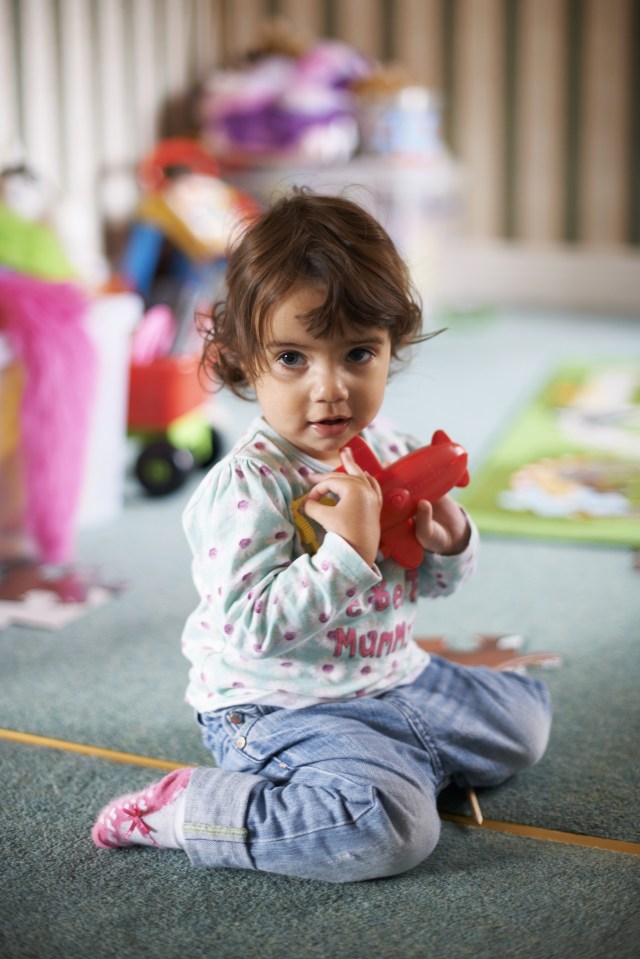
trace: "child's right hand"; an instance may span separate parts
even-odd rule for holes
[[[368,565],[374,565],[381,537],[380,516],[382,505],[382,493],[377,480],[361,469],[357,464],[350,449],[346,447],[340,454],[345,473],[313,474],[312,478],[318,477],[318,482],[312,489],[304,503],[304,513],[326,530],[337,533],[353,547]],[[324,505],[318,500],[330,493],[337,497],[336,505]]]

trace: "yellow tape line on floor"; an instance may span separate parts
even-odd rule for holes
[[[0,739],[6,740],[18,743],[62,750],[106,759],[110,761],[161,769],[169,771],[183,767],[188,764],[137,755],[96,746],[5,729],[0,729]]]
[[[471,817],[441,812],[441,818],[446,821],[476,829],[494,831],[534,839],[574,845],[632,855],[640,855],[640,843],[609,839],[530,826],[507,822],[485,819],[481,825],[477,825]],[[170,771],[189,764],[138,755],[86,744],[5,729],[0,729],[0,738],[12,742],[78,753],[117,762]]]

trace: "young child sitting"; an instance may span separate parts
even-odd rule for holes
[[[546,746],[550,724],[549,696],[541,682],[519,674],[464,667],[423,651],[412,636],[418,597],[446,597],[473,572],[478,535],[470,519],[451,497],[420,502],[414,528],[425,558],[411,571],[379,555],[381,493],[379,484],[341,447],[361,433],[382,463],[392,461],[421,444],[376,423],[392,362],[421,335],[421,311],[406,268],[385,230],[365,211],[347,199],[297,192],[277,202],[248,227],[229,257],[226,301],[214,307],[203,360],[219,381],[238,394],[255,393],[262,412],[232,451],[208,473],[185,509],[184,526],[193,554],[193,575],[200,601],[185,626],[181,648],[192,664],[187,695],[217,766],[179,769],[143,791],[114,800],[101,813],[92,831],[95,844],[107,848],[137,844],[183,849],[195,866],[245,868],[342,883],[398,874],[418,864],[434,850],[439,834],[437,795],[451,781],[464,787],[494,786],[540,759]],[[308,552],[292,514],[292,502],[304,497],[303,511],[318,533],[319,549]]]

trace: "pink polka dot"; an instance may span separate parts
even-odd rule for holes
[[[251,539],[249,538],[242,538],[239,542],[239,547],[243,549],[246,549],[251,543]]]
[[[291,631],[287,631],[284,635],[285,640],[290,641],[296,640],[295,639],[297,634],[295,632]]]
[[[243,682],[239,681],[234,681],[231,685],[235,688],[243,688],[245,684]]]
[[[372,667],[367,665],[368,666],[365,666],[360,670],[361,674],[366,675],[370,674],[372,671]]]
[[[293,666],[293,662],[289,661],[286,661],[281,663],[281,667],[284,668],[289,668]]]
[[[248,572],[242,575],[242,582],[244,583],[245,582],[252,577],[253,573],[252,572]]]
[[[200,623],[201,628],[208,630],[210,629],[210,624],[206,621],[202,620]]]
[[[322,671],[328,673],[330,673],[334,671],[334,665],[330,664],[326,664],[322,666]]]
[[[237,468],[236,467],[235,472],[238,478],[243,479],[244,479],[245,475],[241,468]]]
[[[257,614],[258,614],[262,612],[263,608],[263,602],[259,600],[255,603],[254,610]]]
[[[259,469],[260,474],[264,476],[271,476],[272,472],[270,468],[266,466],[262,465]]]
[[[254,644],[253,646],[253,650],[258,653],[261,652],[263,647],[262,644]]]
[[[288,534],[289,535],[287,531],[278,531],[275,535],[275,539],[278,540],[282,540],[288,538]]]
[[[227,635],[231,635],[233,632],[233,626],[227,623],[224,627],[224,633]]]
[[[255,448],[259,450],[264,450],[266,447],[265,443],[261,441],[257,441],[254,445]]]
[[[217,548],[215,547],[211,547],[208,552],[209,557],[214,559],[217,555]]]
[[[299,474],[304,477],[308,476],[311,472],[309,468],[305,465],[301,465],[298,469]]]
[[[328,614],[323,612],[319,616],[319,621],[323,623],[328,623],[329,619],[330,618]]]
[[[321,568],[323,571],[327,571],[331,569],[331,564],[327,561],[323,561],[321,564]]]
[[[243,500],[238,501],[237,506],[238,510],[244,511],[248,508],[249,504],[248,500],[243,499]]]
[[[351,588],[346,591],[346,593],[347,597],[351,598],[356,594],[356,590],[355,588]]]

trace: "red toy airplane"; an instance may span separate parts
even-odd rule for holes
[[[351,449],[357,464],[377,480],[382,490],[381,531],[380,551],[385,558],[390,557],[407,569],[416,568],[422,561],[425,552],[415,536],[415,516],[420,499],[435,502],[455,486],[464,487],[470,482],[467,467],[468,456],[464,449],[450,440],[444,430],[437,430],[433,435],[431,444],[410,453],[384,468],[362,437],[355,436],[346,446]]]

